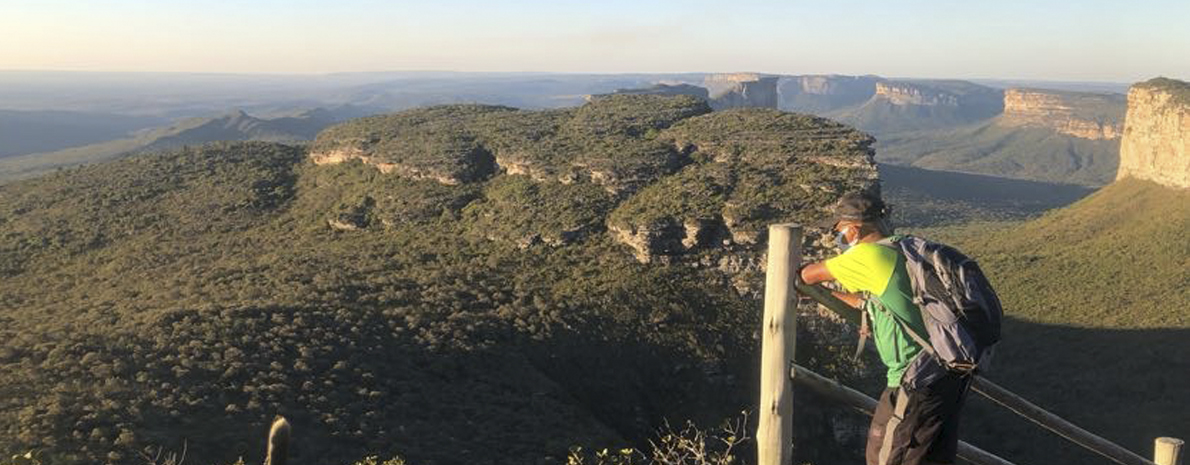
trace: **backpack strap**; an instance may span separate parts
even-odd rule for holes
[[[890,310],[884,306],[882,302],[878,299],[873,299],[880,308],[890,315],[893,320],[897,322],[900,327],[917,343],[921,346],[923,350],[941,362],[930,342],[913,329],[903,320]]]
[[[866,331],[870,331],[869,318],[868,313],[866,309],[861,309],[861,323],[860,332],[855,353],[854,352],[853,360],[859,360],[864,351],[867,337],[865,333]]]
[[[888,312],[891,317],[920,347],[938,363],[949,371],[966,374],[975,372],[979,365],[965,362],[949,362],[941,358],[928,340],[919,333],[910,327],[907,323],[885,307],[877,298],[876,303],[880,305],[883,311]]]
[[[923,350],[936,359],[941,361],[936,352],[928,340],[914,330],[904,321],[893,312],[885,307],[879,299],[874,299],[881,308],[881,309],[889,314],[913,340],[921,346]],[[895,243],[907,236],[900,235],[890,235],[874,243],[875,244],[891,248],[899,254],[902,253],[901,248]]]

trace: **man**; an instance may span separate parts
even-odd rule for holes
[[[833,292],[835,296],[854,307],[862,309],[864,315],[861,336],[872,335],[881,360],[887,368],[887,387],[882,394],[869,430],[866,451],[867,465],[953,464],[956,456],[958,420],[968,382],[965,376],[948,372],[932,359],[922,359],[930,356],[905,329],[904,324],[924,338],[927,332],[921,311],[912,301],[913,291],[903,255],[889,241],[897,241],[887,222],[887,207],[877,196],[865,191],[845,194],[836,205],[834,215],[819,226],[832,228],[843,251],[841,255],[802,267],[800,278],[811,285],[827,281],[838,281],[848,292]]]

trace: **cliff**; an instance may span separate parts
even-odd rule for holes
[[[1190,187],[1190,83],[1164,78],[1157,78],[1131,87],[1127,97],[1128,103],[1120,152],[1120,161],[1117,179],[1130,177],[1149,180],[1168,186],[1186,188]]]
[[[1118,94],[1015,88],[1003,91],[960,81],[913,81],[886,84],[861,112],[840,119],[877,134],[880,139],[879,153],[883,162],[937,170],[984,174],[1002,177],[1098,186],[1109,183],[1116,175],[1124,107],[1123,95]]]
[[[1093,140],[1109,140],[1119,138],[1122,132],[1125,103],[1124,96],[1107,93],[1064,92],[1048,90],[1014,88],[1005,91],[1004,100],[1004,112],[1001,122],[1005,125],[1048,128],[1063,134]]]
[[[710,91],[711,107],[717,110],[732,108],[755,107],[777,109],[778,105],[777,76],[767,76],[751,73],[731,73],[729,74],[718,74],[707,76],[704,80],[704,86]]]
[[[474,203],[467,213],[473,216],[483,237],[527,248],[537,244],[562,245],[605,229],[618,241],[630,247],[638,261],[670,260],[693,251],[737,245],[750,248],[763,238],[764,227],[776,217],[809,222],[841,191],[874,187],[876,180],[871,137],[843,125],[821,118],[766,109],[735,109],[712,113],[705,101],[687,95],[669,96],[620,93],[593,97],[583,107],[540,111],[522,111],[505,107],[462,105],[433,107],[349,121],[324,130],[310,148],[309,160],[316,165],[334,165],[357,161],[398,178],[460,188],[484,186],[487,201]],[[327,223],[340,230],[367,228],[378,217],[380,224],[397,224],[416,214],[371,214],[388,209],[383,203],[365,198],[349,202]],[[524,227],[508,228],[491,221],[496,217]],[[503,181],[513,174],[519,181]]]
[[[880,82],[876,84],[875,91],[876,98],[881,98],[895,105],[945,106],[955,107],[959,106],[959,96],[945,91],[907,83]]]
[[[907,80],[903,81],[876,81],[871,99],[856,107],[846,108],[826,114],[831,118],[853,125],[860,129],[881,136],[898,132],[961,126],[996,116],[1003,111],[1003,91],[965,81],[947,80]]]
[[[779,80],[778,87],[780,108],[784,110],[818,114],[850,106],[862,104],[874,95],[877,83],[884,79],[876,76],[808,75],[802,76],[784,76]]]
[[[319,134],[310,149],[310,161],[320,165],[359,160],[380,170],[410,179],[432,179],[446,186],[484,181],[499,173],[527,175],[537,181],[555,181],[567,184],[583,181],[593,183],[616,195],[629,193],[680,166],[680,155],[671,147],[650,137],[677,121],[712,111],[704,100],[685,95],[677,96],[614,94],[593,98],[581,107],[541,111],[523,111],[506,107],[482,105],[449,105],[410,110],[395,114],[356,119],[331,127]]]
[[[647,263],[659,257],[665,259],[701,250],[735,246],[750,248],[763,241],[765,229],[776,217],[806,223],[819,214],[819,208],[832,202],[831,197],[848,190],[876,188],[877,176],[873,159],[872,138],[847,126],[822,118],[763,109],[748,109],[717,112],[681,121],[665,131],[659,136],[690,158],[691,163],[672,175],[646,187],[620,204],[609,216],[608,227],[619,241],[632,247],[638,260]]]

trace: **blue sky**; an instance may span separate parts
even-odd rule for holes
[[[1123,2],[1079,1],[798,1],[546,1],[208,0],[204,1],[0,0],[0,69],[302,73],[397,70],[618,72],[751,71],[798,74],[803,73],[879,74],[884,76],[1135,81],[1158,75],[1190,79],[1190,2],[1157,0]]]

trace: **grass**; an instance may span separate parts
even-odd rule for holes
[[[1162,90],[1171,94],[1175,103],[1190,106],[1190,83],[1174,79],[1162,77],[1158,77],[1136,85],[1143,88]]]
[[[1060,134],[1046,128],[1010,127],[999,122],[997,118],[961,127],[885,135],[877,145],[881,162],[938,170],[963,172],[1027,180],[1100,186],[1114,180],[1119,158],[1119,140],[1088,140]]]
[[[1028,288],[1028,292],[1015,292],[1007,300],[1016,310],[1015,315],[1035,322],[1109,328],[1145,328],[1190,327],[1187,312],[1171,311],[1183,304],[1190,305],[1190,242],[1183,240],[1185,231],[1190,230],[1190,194],[1182,190],[1172,189],[1141,181],[1126,180],[1111,185],[1067,208],[1054,211],[1040,218],[999,234],[988,234],[971,240],[969,245],[992,270],[1000,270],[995,277],[1016,289]],[[1023,259],[1034,266],[1017,267]],[[1062,280],[1046,279],[1062,275]]]

